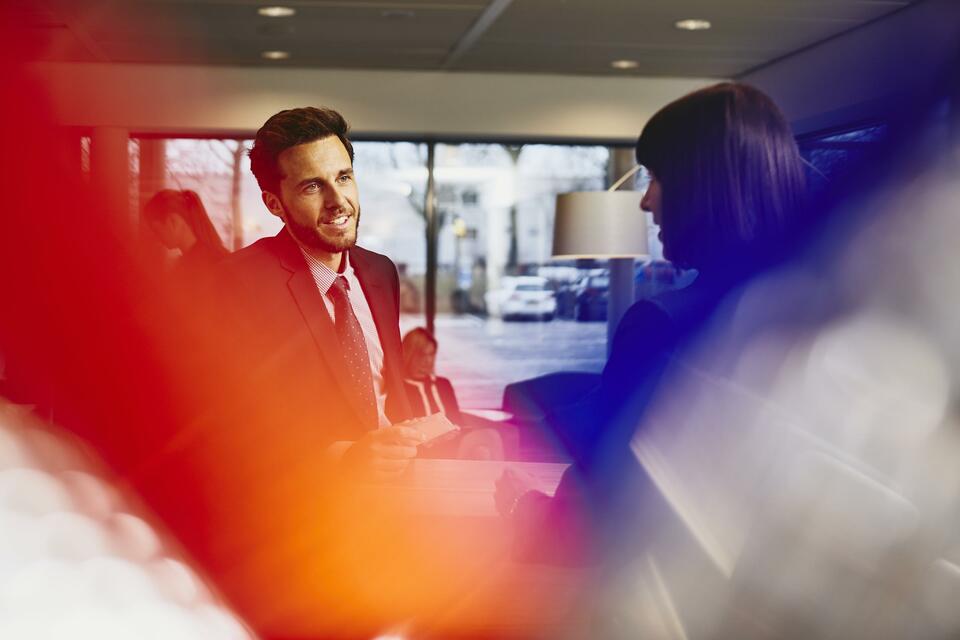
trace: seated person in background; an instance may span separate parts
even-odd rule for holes
[[[435,364],[438,344],[435,338],[424,328],[415,328],[407,333],[402,340],[404,372],[404,387],[414,415],[425,416],[440,412],[444,414],[456,425],[463,426],[463,420],[454,390],[449,379],[435,375]]]
[[[439,444],[428,449],[430,457],[449,457],[479,459],[495,459],[514,458],[518,448],[518,435],[514,426],[461,412],[453,386],[448,378],[435,375],[435,366],[438,342],[425,328],[414,328],[403,337],[404,386],[413,415],[421,417],[441,412],[454,424],[467,432],[445,444]]]
[[[212,223],[198,194],[191,190],[178,190],[164,189],[153,195],[144,207],[144,216],[150,227],[164,246],[168,249],[178,249],[182,254],[176,264],[175,272],[186,274],[214,265],[229,254]]]

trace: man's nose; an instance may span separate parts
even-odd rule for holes
[[[324,205],[326,209],[337,210],[345,208],[348,200],[345,197],[336,186],[330,186],[327,190],[324,200]]]

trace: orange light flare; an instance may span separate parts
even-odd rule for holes
[[[447,492],[442,485],[422,487],[409,478],[391,486],[349,483],[326,454],[325,424],[301,425],[298,408],[270,401],[289,380],[258,377],[243,346],[247,339],[218,296],[169,287],[138,243],[124,204],[98,190],[116,185],[85,180],[79,170],[77,137],[56,123],[44,91],[11,56],[3,56],[6,89],[18,99],[0,101],[5,202],[0,239],[1,300],[0,344],[12,393],[88,443],[116,474],[132,486],[243,618],[265,635],[343,636],[369,632],[371,636],[393,629],[421,629],[448,637],[522,628],[533,634],[558,620],[551,581],[509,561],[512,531],[493,509],[493,469],[476,471],[489,487],[477,489],[477,477],[451,475],[450,481],[465,487],[460,494]],[[123,101],[127,87],[111,87],[102,99]],[[459,499],[479,500],[477,511],[458,512]],[[561,582],[570,598],[570,581]]]

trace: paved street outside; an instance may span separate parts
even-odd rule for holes
[[[570,320],[556,320],[549,322],[505,322],[496,318],[486,319],[467,315],[461,316],[441,315],[436,318],[436,334],[439,344],[437,372],[453,381],[459,401],[464,408],[483,409],[500,409],[504,386],[508,383],[558,371],[578,371],[599,372],[604,365],[606,350],[606,322],[581,323]],[[404,332],[423,323],[422,315],[401,317],[401,327]]]

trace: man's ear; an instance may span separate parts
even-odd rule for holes
[[[279,197],[272,193],[267,191],[261,191],[262,199],[265,205],[271,213],[279,218],[283,219],[284,210]]]

